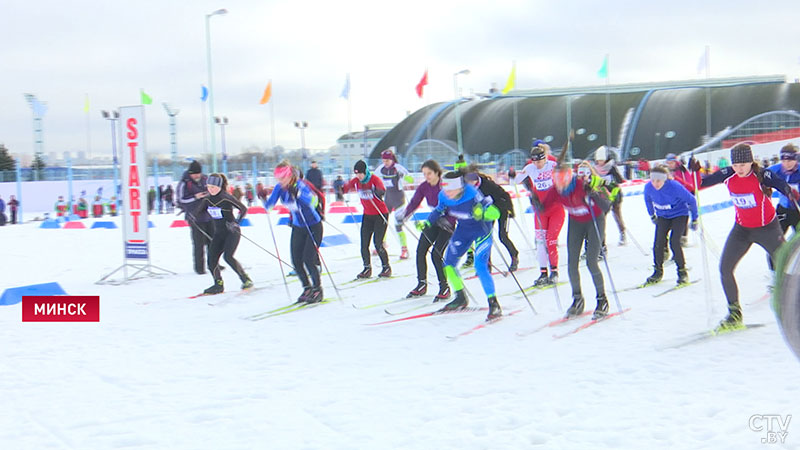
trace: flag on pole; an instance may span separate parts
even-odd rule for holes
[[[87,113],[89,112],[90,108],[90,103],[88,94],[85,94],[85,101],[83,111]]]
[[[269,80],[261,99],[259,103],[263,105],[264,104],[268,103],[271,98],[271,93],[272,89],[271,80]]]
[[[597,72],[598,77],[601,78],[608,78],[608,55],[606,55],[603,61],[603,63],[601,67]]]
[[[141,104],[146,105],[152,104],[152,98],[148,95],[141,89],[140,90]]]
[[[707,70],[709,61],[708,60],[708,48],[706,48],[701,55],[698,61],[697,68],[697,73],[700,74]]]
[[[47,108],[46,104],[42,102],[35,98],[29,101],[31,102],[31,106],[35,116],[40,118],[44,116],[47,112]]]
[[[200,96],[201,101],[205,102],[208,98],[209,92],[207,87],[203,85],[201,85],[201,98]]]
[[[503,95],[505,95],[509,92],[515,88],[516,74],[516,68],[515,61],[512,65],[512,69],[505,86],[502,91],[501,91]]]
[[[423,76],[419,82],[416,86],[416,92],[419,98],[423,98],[423,93],[424,85],[425,87],[428,83],[428,73],[427,69],[426,69]]]
[[[350,76],[349,72],[346,76],[346,78],[345,83],[342,90],[340,94],[340,97],[349,100],[350,90]]]

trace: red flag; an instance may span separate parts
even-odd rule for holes
[[[428,73],[427,68],[422,78],[416,86],[416,92],[419,98],[423,98],[423,89],[428,83]]]

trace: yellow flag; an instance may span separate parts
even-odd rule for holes
[[[515,61],[512,65],[512,70],[509,76],[506,84],[502,91],[501,91],[503,95],[505,95],[509,92],[515,88],[516,74],[516,68]]]
[[[88,113],[90,109],[90,105],[89,98],[88,94],[85,94],[85,98],[84,109],[83,107],[84,112]]]
[[[271,91],[272,89],[271,80],[270,80],[267,85],[264,92],[260,102],[261,105],[268,103],[271,97]]]

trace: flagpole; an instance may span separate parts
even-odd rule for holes
[[[89,104],[88,92],[85,96],[85,105],[84,109],[86,117],[86,141],[87,153],[89,162],[88,167],[88,179],[92,179],[91,174],[91,142],[90,138],[91,134],[90,129]]]
[[[208,156],[208,146],[207,127],[208,123],[206,119],[206,100],[201,98],[201,110],[202,120],[203,142],[203,154]]]
[[[610,117],[611,113],[610,98],[610,58],[609,54],[606,54],[606,130],[607,136],[606,143],[608,146],[612,146],[611,133],[611,121]]]
[[[274,99],[271,99],[270,104],[270,115],[271,137],[271,144],[273,150],[276,147],[275,134],[275,124],[274,103]]]
[[[710,140],[712,135],[711,122],[711,90],[710,86],[706,86],[706,121],[707,135]],[[710,46],[706,45],[705,48],[705,65],[706,79],[708,80],[710,77]]]

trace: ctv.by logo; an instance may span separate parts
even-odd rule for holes
[[[788,428],[793,415],[786,415],[785,417],[781,415],[767,414],[764,415],[758,414],[750,416],[748,424],[750,429],[755,432],[766,432],[766,436],[761,438],[761,444],[767,444],[784,443],[788,433]]]

